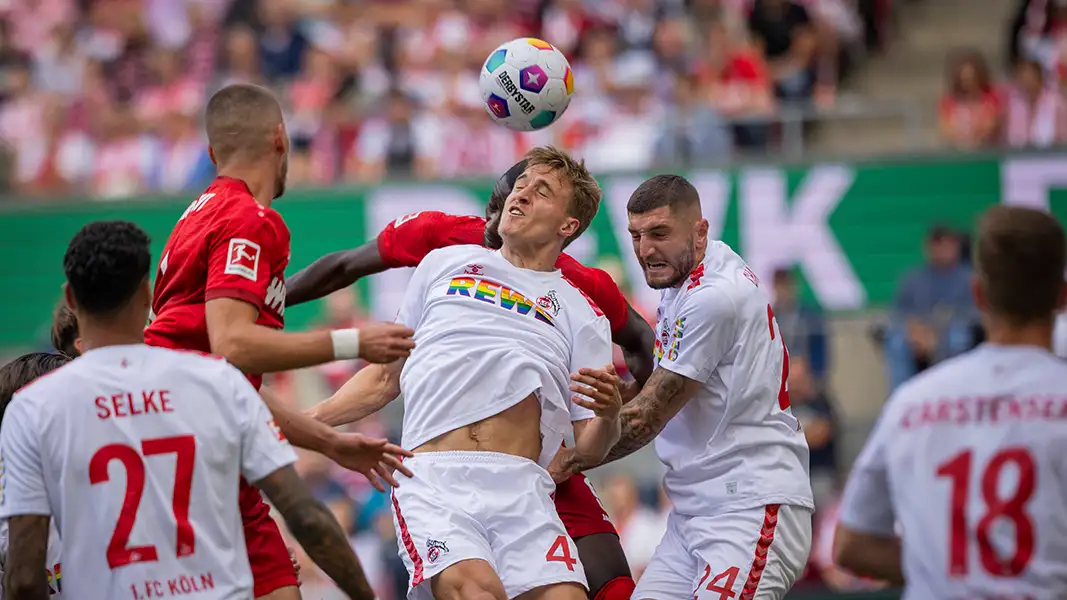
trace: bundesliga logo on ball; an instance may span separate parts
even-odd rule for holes
[[[566,57],[552,45],[537,38],[520,38],[503,44],[490,54],[480,74],[480,90],[487,111],[494,120],[513,130],[530,131],[541,129],[558,120],[569,104],[574,87],[572,71]]]

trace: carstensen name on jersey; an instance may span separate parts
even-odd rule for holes
[[[927,426],[950,425],[961,425],[1026,421],[1038,421],[1067,420],[1067,397],[1058,397],[1042,395],[1025,397],[1003,396],[974,396],[929,400],[907,407],[900,418],[900,428],[907,429]]]

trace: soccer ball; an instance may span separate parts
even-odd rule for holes
[[[531,131],[544,128],[556,121],[568,107],[574,87],[573,76],[568,60],[560,51],[550,44],[535,38],[519,38],[503,44],[493,51],[486,60],[480,74],[480,86],[481,96],[487,111],[496,122],[516,131]]]

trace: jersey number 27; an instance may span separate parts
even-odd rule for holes
[[[92,457],[89,464],[90,483],[94,485],[109,482],[109,466],[112,461],[120,461],[126,472],[126,487],[121,510],[113,533],[107,546],[106,555],[109,566],[112,570],[133,563],[158,561],[157,546],[147,545],[131,547],[129,541],[136,520],[146,481],[145,457],[167,454],[175,454],[175,477],[172,500],[172,509],[177,528],[176,543],[176,553],[178,557],[192,555],[195,550],[195,534],[189,518],[189,510],[196,449],[195,437],[191,435],[142,440],[140,453],[133,447],[123,444],[109,444],[99,449]]]

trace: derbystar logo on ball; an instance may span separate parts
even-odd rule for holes
[[[555,122],[567,108],[574,88],[573,73],[565,56],[551,44],[537,38],[520,38],[501,45],[488,56],[480,75],[480,91],[487,111],[493,120],[515,131],[530,131],[544,128]]]

